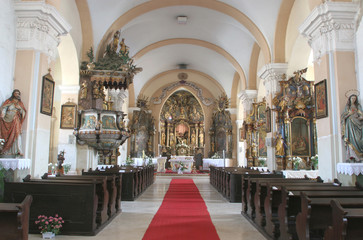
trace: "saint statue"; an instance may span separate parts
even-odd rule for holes
[[[285,155],[284,144],[284,140],[281,135],[282,134],[278,134],[276,141],[276,145],[275,148],[276,152],[275,155],[279,156],[283,156]]]
[[[93,89],[92,94],[93,92],[93,98],[95,99],[100,98],[100,86],[98,82],[99,81],[95,81],[94,86],[93,84]]]
[[[26,114],[26,110],[21,100],[21,94],[19,90],[15,89],[12,94],[12,96],[3,103],[0,109],[0,138],[5,140],[4,146],[1,152],[1,155],[22,155],[21,146],[21,139],[20,137],[22,125],[25,119]]]
[[[363,115],[362,108],[358,101],[358,97],[356,94],[352,94],[348,99],[347,103],[345,107],[344,111],[341,116],[342,136],[344,141],[346,145],[347,152],[347,158],[353,157],[356,159],[363,159]]]
[[[80,99],[86,99],[87,97],[88,85],[86,81],[83,81],[80,89]]]

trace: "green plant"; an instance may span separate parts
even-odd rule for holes
[[[311,157],[311,162],[313,168],[314,166],[314,169],[317,169],[318,165],[318,156],[316,153],[316,155]]]
[[[297,170],[298,169],[301,162],[302,162],[302,158],[301,158],[297,156],[298,157],[294,157],[292,158],[293,168]]]
[[[258,158],[259,162],[259,165],[263,167],[266,165],[266,158],[260,157]]]
[[[64,220],[56,214],[55,213],[55,217],[50,216],[48,217],[44,215],[39,215],[37,220],[35,222],[36,225],[39,225],[39,229],[41,233],[50,232],[54,233],[55,234],[59,234],[63,223],[64,223]]]
[[[67,174],[71,168],[71,164],[69,163],[63,163],[63,165],[62,165],[64,169],[64,173]]]
[[[178,169],[182,171],[186,169],[187,169],[187,168],[183,162],[178,162]]]
[[[126,165],[129,166],[133,164],[134,162],[134,161],[129,155],[126,159]]]

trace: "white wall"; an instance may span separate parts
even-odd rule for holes
[[[15,28],[16,24],[16,19],[14,11],[13,0],[1,0],[0,15],[0,27],[1,31],[0,38],[0,84],[0,104],[2,104],[6,99],[10,97],[13,89],[13,77],[15,61],[16,36],[16,32]]]

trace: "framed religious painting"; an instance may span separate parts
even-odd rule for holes
[[[292,156],[307,157],[311,156],[310,155],[310,125],[307,119],[302,117],[295,117],[291,122],[291,135],[290,139],[291,153]]]
[[[266,131],[267,133],[271,132],[271,110],[268,106],[266,109]]]
[[[322,118],[324,118],[328,116],[328,107],[327,92],[327,88],[326,79],[325,79],[320,82],[316,84],[315,85],[315,101],[316,117],[317,119]]]
[[[77,111],[77,105],[73,103],[68,103],[70,102],[63,104],[61,107],[61,115],[60,128],[63,129],[73,129],[76,127]]]
[[[43,76],[42,90],[41,97],[41,105],[40,112],[47,115],[51,116],[52,114],[53,107],[54,91],[55,82],[54,82],[52,77],[50,74],[46,74],[48,75]]]

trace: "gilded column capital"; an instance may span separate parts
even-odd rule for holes
[[[319,61],[321,57],[331,51],[355,51],[355,35],[359,8],[358,4],[350,2],[336,2],[326,1],[326,2],[316,7],[310,14],[299,28],[300,33],[307,39],[309,44],[313,50],[314,56],[314,61]]]
[[[280,87],[279,82],[285,79],[286,72],[288,67],[288,63],[272,63],[264,65],[260,70],[259,69],[258,75],[263,81],[266,91],[267,95],[270,94],[274,95],[278,92],[280,91]]]
[[[57,57],[57,48],[60,42],[60,36],[66,35],[71,30],[71,25],[65,21],[65,20],[54,7],[43,2],[25,2],[22,1],[14,3],[15,13],[17,17],[16,22],[16,29],[17,49],[24,50],[30,50],[28,49],[39,51],[47,55],[52,61]]]

